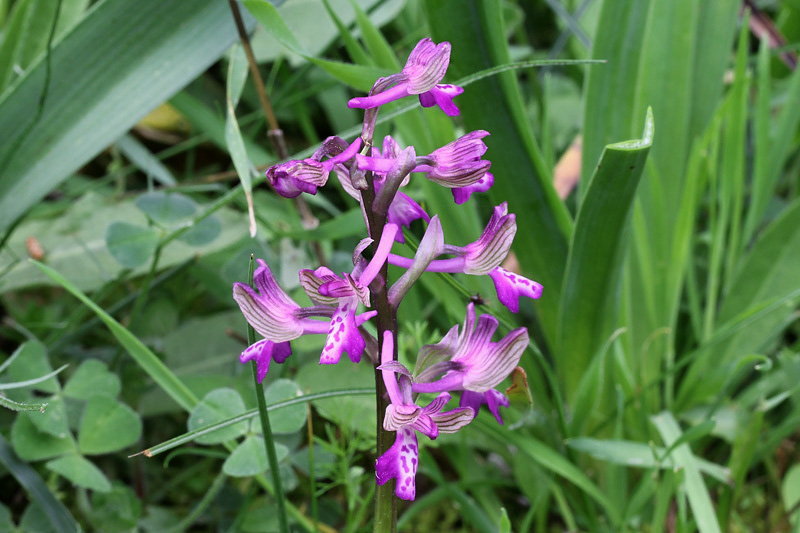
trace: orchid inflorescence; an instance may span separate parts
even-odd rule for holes
[[[304,193],[315,194],[333,172],[346,192],[360,203],[370,238],[362,240],[353,252],[353,271],[339,275],[324,266],[299,271],[300,284],[314,305],[303,308],[282,290],[266,263],[260,260],[253,279],[255,287],[235,282],[232,295],[250,324],[264,339],[248,347],[241,355],[240,362],[256,361],[259,382],[263,380],[272,362],[283,363],[291,354],[290,341],[307,334],[327,335],[319,364],[336,364],[344,353],[356,364],[366,353],[381,372],[389,403],[384,415],[383,429],[396,432],[396,442],[375,461],[378,484],[396,479],[395,494],[401,499],[414,500],[418,455],[417,431],[434,440],[440,433],[453,433],[470,422],[484,404],[501,425],[500,407],[510,405],[507,396],[494,389],[515,369],[529,341],[526,328],[515,329],[496,342],[491,341],[499,322],[489,314],[477,317],[473,302],[468,304],[463,327],[454,326],[439,343],[421,347],[413,373],[397,360],[396,331],[380,326],[377,340],[361,326],[379,314],[374,306],[375,294],[384,291],[389,313],[393,315],[409,290],[425,271],[487,275],[493,280],[500,303],[517,313],[519,297],[539,298],[542,285],[500,267],[508,254],[516,231],[516,221],[504,202],[496,207],[480,238],[465,246],[446,245],[439,216],[430,217],[420,205],[400,190],[408,184],[412,173],[423,173],[429,180],[451,189],[456,204],[464,204],[474,192],[485,192],[494,184],[489,161],[484,160],[486,131],[473,131],[427,155],[418,156],[412,146],[403,149],[388,135],[379,149],[371,145],[379,106],[410,95],[418,95],[423,107],[439,106],[449,117],[460,114],[452,99],[464,91],[458,86],[441,84],[450,60],[450,43],[435,44],[428,37],[417,43],[401,73],[378,79],[366,97],[349,100],[348,107],[366,109],[362,135],[350,143],[338,137],[329,137],[310,158],[283,162],[266,170],[268,181],[281,196],[292,198]],[[413,259],[391,252],[394,242],[404,242],[402,228],[417,220],[424,220],[428,225]],[[392,285],[386,277],[386,263],[406,270]],[[416,404],[417,394],[434,393],[438,395],[424,408]],[[460,392],[459,406],[443,412],[453,392]],[[372,252],[369,261],[361,255],[368,247]]]

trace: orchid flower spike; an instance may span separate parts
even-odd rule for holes
[[[470,303],[467,308],[466,318],[460,336],[455,325],[440,343],[423,347],[418,357],[418,368],[412,390],[417,393],[462,390],[484,393],[492,389],[505,379],[518,364],[521,356],[527,346],[529,338],[526,328],[519,328],[511,331],[497,343],[491,342],[491,338],[498,327],[498,320],[490,315],[481,315],[476,322],[474,304]],[[434,379],[444,373],[440,379]]]
[[[349,108],[371,109],[410,95],[419,95],[420,103],[425,107],[437,105],[449,116],[458,116],[459,110],[451,100],[463,92],[463,88],[454,85],[440,84],[449,65],[451,46],[447,41],[436,45],[429,37],[418,42],[400,73],[378,80],[368,96],[351,99],[348,103]]]
[[[383,485],[391,479],[396,479],[395,493],[400,499],[411,500],[415,499],[415,478],[418,462],[418,444],[416,432],[422,433],[433,440],[441,433],[453,433],[470,422],[474,417],[475,411],[470,407],[461,407],[445,412],[440,412],[450,400],[450,394],[444,392],[440,394],[424,408],[417,406],[412,399],[410,375],[403,365],[393,360],[393,336],[391,331],[385,331],[380,369],[391,403],[386,410],[383,426],[387,431],[395,431],[397,435],[395,444],[376,460],[376,476],[378,485]]]
[[[313,157],[302,160],[290,160],[271,167],[266,172],[266,177],[280,195],[287,198],[294,198],[305,192],[313,195],[317,193],[317,188],[326,185],[329,173],[333,170],[335,165],[345,162],[353,158],[361,146],[361,138],[359,137],[345,149],[336,149],[336,143],[327,142],[322,145],[329,148],[329,150],[318,150]],[[336,154],[325,161],[320,160],[326,155],[331,155],[330,150],[336,150]]]

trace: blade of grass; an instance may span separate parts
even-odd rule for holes
[[[6,439],[0,433],[0,461],[8,472],[12,475],[29,494],[34,501],[38,503],[57,533],[74,533],[80,530],[79,526],[67,509],[48,488],[44,481],[32,467],[19,459]]]

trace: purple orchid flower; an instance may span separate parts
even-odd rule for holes
[[[335,307],[327,333],[327,340],[320,357],[320,364],[337,364],[345,351],[352,362],[359,362],[365,347],[365,342],[358,328],[356,312],[359,302],[369,307],[369,285],[377,276],[389,253],[399,227],[393,224],[386,224],[375,254],[370,262],[364,266],[360,262],[351,274],[344,273],[339,277],[326,267],[321,267],[314,271],[306,269],[299,271],[301,285],[314,303]]]
[[[472,193],[480,193],[488,191],[494,185],[494,177],[492,173],[486,172],[478,181],[471,185],[464,187],[451,189],[455,203],[459,205],[466,203],[470,198]]]
[[[386,410],[383,426],[387,431],[395,431],[397,435],[394,445],[376,460],[376,477],[378,485],[383,485],[391,479],[396,479],[395,493],[400,499],[411,500],[415,498],[415,478],[418,462],[418,443],[416,434],[417,430],[433,440],[441,433],[452,433],[466,425],[474,418],[475,412],[471,407],[461,407],[445,412],[440,412],[450,400],[450,395],[444,391],[424,408],[417,406],[412,399],[411,383],[408,372],[402,364],[393,361],[393,336],[391,331],[385,331],[381,367],[383,378],[391,403]]]
[[[472,192],[484,191],[489,189],[493,183],[493,177],[479,184],[480,180],[484,178],[491,165],[490,161],[481,159],[487,148],[482,138],[490,134],[482,129],[467,134],[425,156],[417,157],[415,171],[426,173],[428,179],[448,188],[454,189],[463,188],[469,188],[465,194],[467,199]],[[356,154],[356,163],[359,169],[368,170],[379,173],[387,173],[395,164],[395,159],[390,157],[373,157]],[[464,198],[463,194],[459,195],[456,200]]]
[[[310,158],[302,160],[290,160],[269,168],[266,172],[266,177],[280,195],[287,198],[294,198],[305,192],[313,195],[317,193],[317,188],[326,185],[329,174],[337,164],[347,161],[353,158],[361,146],[361,138],[359,137],[344,150],[338,149],[338,153],[325,161],[320,160],[326,155],[331,155],[330,149],[336,149],[336,143],[325,142],[322,146],[329,149],[318,151]]]
[[[305,334],[328,334],[326,345],[333,344],[340,348],[339,355],[345,348],[340,330],[344,328],[342,321],[337,321],[337,317],[344,313],[347,318],[346,325],[350,327],[346,340],[354,339],[353,333],[359,337],[358,327],[376,315],[376,310],[356,315],[356,304],[345,308],[322,304],[307,308],[301,307],[282,290],[266,263],[259,259],[259,266],[254,273],[255,290],[245,283],[234,283],[233,296],[249,324],[265,339],[250,346],[241,355],[239,360],[243,363],[252,360],[256,360],[260,381],[265,376],[273,359],[279,363],[284,362],[292,352],[288,342]],[[355,355],[354,345],[347,344],[354,352],[348,352],[352,359]],[[312,317],[330,318],[330,321],[316,320]],[[363,339],[361,339],[362,346],[358,354],[359,359],[363,348]]]
[[[509,407],[510,403],[507,396],[494,389],[492,389],[483,393],[479,393],[466,390],[462,392],[459,405],[461,407],[469,407],[473,409],[477,415],[481,406],[486,405],[490,412],[495,418],[500,425],[503,425],[503,421],[499,411],[499,407]]]
[[[437,105],[449,116],[458,116],[459,110],[451,100],[463,92],[463,88],[452,85],[440,84],[448,68],[451,48],[450,43],[444,42],[437,45],[428,37],[418,42],[400,73],[378,80],[368,96],[351,99],[348,103],[349,108],[371,109],[411,95],[419,95],[420,103],[425,107]]]
[[[519,328],[511,331],[497,343],[491,342],[491,338],[498,327],[498,320],[490,315],[481,315],[476,322],[474,304],[470,303],[467,308],[466,320],[459,336],[458,326],[454,326],[440,343],[424,347],[420,353],[418,367],[423,369],[417,373],[412,390],[417,393],[462,390],[484,393],[492,389],[505,379],[519,363],[520,358],[528,343],[529,338],[526,328]],[[445,375],[439,379],[434,379],[441,374]]]

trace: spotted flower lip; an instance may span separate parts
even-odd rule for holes
[[[460,403],[460,407],[470,407],[475,411],[476,416],[482,406],[486,405],[488,409],[500,425],[503,425],[503,420],[499,411],[499,407],[509,407],[510,403],[507,396],[494,389],[492,389],[483,393],[479,393],[466,390],[461,393]]]
[[[389,331],[385,331],[380,369],[391,403],[387,408],[383,425],[387,431],[396,431],[397,436],[394,445],[376,460],[376,478],[379,485],[383,485],[391,479],[396,479],[395,493],[400,499],[411,500],[415,499],[415,478],[418,462],[418,444],[416,432],[421,432],[433,440],[441,433],[453,433],[474,419],[475,411],[470,407],[461,407],[445,412],[440,412],[451,398],[447,391],[440,394],[424,408],[417,406],[412,399],[411,384],[410,380],[399,364],[392,360],[393,350],[393,334]]]
[[[488,273],[494,284],[499,301],[511,311],[515,313],[519,312],[519,297],[523,296],[534,299],[538,299],[542,295],[543,289],[542,285],[525,277],[507,270],[499,266]]]
[[[328,176],[336,164],[340,164],[353,158],[361,146],[361,138],[357,137],[346,149],[324,161],[319,160],[326,155],[330,155],[325,151],[319,151],[313,157],[302,160],[290,160],[271,167],[266,172],[266,177],[280,195],[287,198],[293,198],[305,193],[315,195],[318,187],[324,186],[327,182]],[[328,147],[335,149],[336,143],[327,143]]]
[[[462,87],[440,83],[444,77],[449,65],[451,45],[447,42],[436,44],[428,37],[418,42],[400,73],[379,80],[368,96],[353,98],[348,103],[349,108],[371,109],[411,95],[419,95],[420,103],[425,107],[437,105],[449,116],[457,116],[460,112],[452,101],[455,96],[464,92]],[[382,90],[376,89],[383,86],[387,86]]]
[[[431,365],[417,374],[417,382],[413,384],[412,392],[436,392],[458,390],[465,390],[482,393],[492,389],[505,379],[517,365],[522,354],[527,346],[529,338],[526,328],[519,328],[511,331],[497,343],[490,341],[498,326],[498,320],[490,315],[482,315],[476,320],[474,304],[470,303],[467,308],[465,323],[456,341],[452,329],[439,345],[433,345],[435,357],[429,358]],[[443,377],[437,380],[428,381],[443,372]]]

